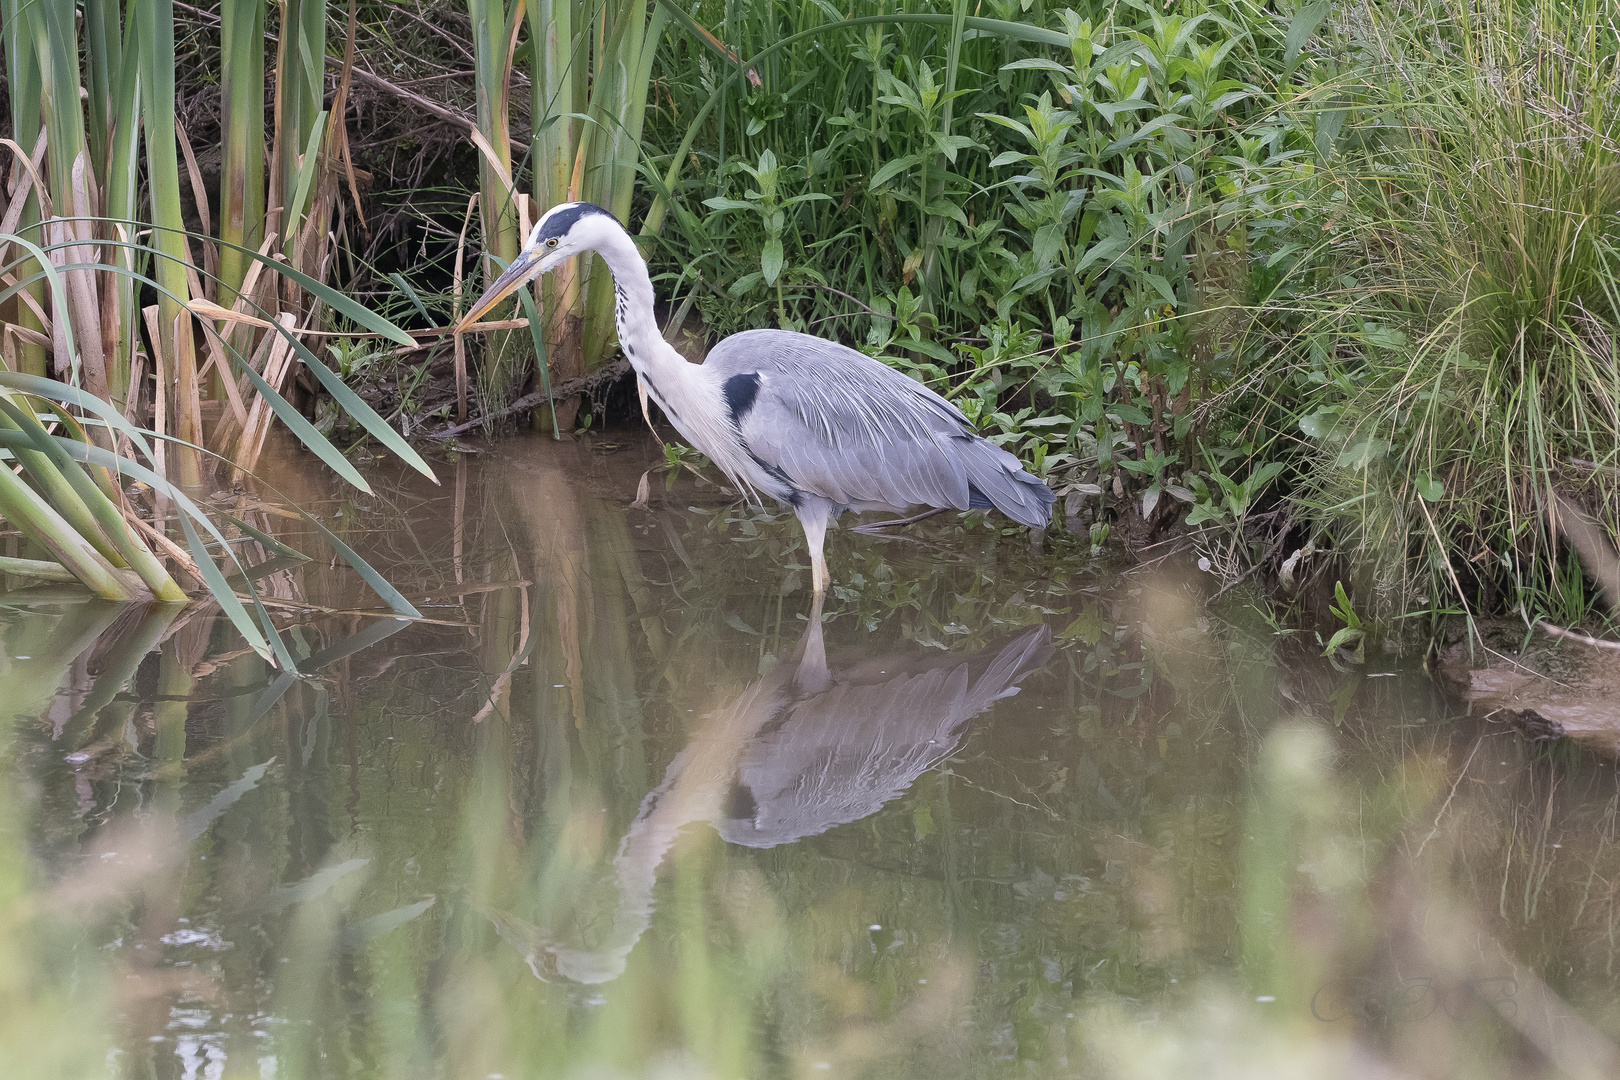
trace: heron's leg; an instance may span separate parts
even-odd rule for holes
[[[823,596],[830,581],[824,554],[824,544],[827,525],[833,514],[834,504],[819,497],[801,493],[796,508],[796,512],[806,537],[811,564],[814,594],[818,599]]]

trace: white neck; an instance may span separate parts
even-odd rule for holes
[[[691,364],[664,339],[656,324],[653,287],[646,264],[631,238],[620,227],[609,227],[591,245],[612,272],[615,288],[615,314],[620,346],[645,387],[679,432],[717,465],[747,494],[751,494],[764,477],[735,433],[720,385],[701,365]]]
[[[646,264],[632,240],[621,228],[609,227],[593,246],[612,274],[615,288],[615,318],[620,344],[633,368],[651,383],[661,398],[666,388],[674,393],[676,383],[690,381],[694,369],[663,337],[656,324],[654,305],[655,295]]]

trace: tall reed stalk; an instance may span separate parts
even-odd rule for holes
[[[252,264],[245,251],[258,249],[264,235],[265,195],[265,110],[264,106],[265,44],[264,37],[266,4],[260,0],[221,0],[222,131],[220,197],[220,304],[231,306]]]
[[[391,323],[322,283],[340,162],[349,160],[341,128],[325,124],[325,4],[286,0],[274,161],[281,209],[266,221],[263,127],[263,6],[231,1],[222,13],[227,79],[221,239],[187,232],[179,154],[204,229],[211,219],[195,156],[176,120],[174,0],[85,0],[82,44],[73,5],[0,0],[0,23],[11,93],[13,165],[0,228],[0,358],[0,515],[34,547],[30,557],[0,560],[0,573],[79,583],[105,599],[186,600],[159,553],[215,599],[251,647],[285,670],[296,663],[250,585],[251,616],[225,574],[253,580],[232,541],[190,497],[204,476],[205,433],[217,448],[256,458],[272,419],[285,423],[326,464],[363,491],[366,480],[279,392],[301,364],[365,430],[430,477],[420,457],[302,343],[298,315],[315,306],[400,346],[414,341]],[[416,610],[330,532],[333,546],[401,616]],[[144,518],[125,483],[141,482],[183,534],[183,546]],[[199,354],[210,357],[222,419],[204,433]],[[268,333],[262,347],[238,349],[227,336],[234,326]],[[350,1],[345,73],[353,60],[357,7]],[[268,535],[245,528],[257,543],[294,555]],[[340,80],[332,111],[342,115],[346,81]],[[150,289],[157,303],[137,313],[141,291]],[[193,259],[192,239],[203,243],[203,266]],[[279,229],[267,247],[260,240],[270,225]],[[226,280],[215,294],[215,264]]]
[[[482,264],[486,280],[493,280],[517,255],[521,244],[518,193],[513,177],[513,162],[509,137],[512,59],[523,8],[514,0],[509,10],[505,0],[467,0],[474,41],[477,127],[481,135],[479,203],[484,245]],[[510,354],[515,341],[510,333],[491,334],[483,381],[488,394],[508,400],[518,395],[527,372],[526,365],[513,365]]]
[[[512,176],[508,126],[510,59],[524,21],[530,38],[530,188],[536,215],[563,201],[597,202],[626,221],[630,212],[654,57],[668,17],[662,5],[649,12],[648,0],[613,0],[599,4],[573,0],[515,0],[508,10],[501,0],[469,0],[477,62],[478,122],[482,151],[480,193],[487,252],[507,261],[518,249],[517,185]],[[549,381],[569,380],[598,365],[607,356],[614,334],[611,280],[598,260],[585,277],[575,259],[541,282],[542,340]],[[578,401],[557,403],[557,424],[571,427]],[[536,422],[551,423],[547,411]]]
[[[43,213],[40,188],[29,183],[32,173],[25,168],[26,155],[32,154],[43,129],[39,106],[43,85],[33,26],[38,17],[37,7],[26,0],[0,0],[13,137],[17,144],[9,179],[11,198],[24,200],[17,212],[17,229],[39,239],[38,227]],[[22,334],[7,333],[3,343],[8,361],[21,371],[39,375],[46,375],[46,349],[39,338],[45,328],[40,302],[44,299],[44,289],[37,279],[15,297],[10,321]],[[29,276],[41,268],[35,266]]]

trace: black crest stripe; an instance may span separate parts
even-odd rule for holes
[[[618,221],[609,211],[597,205],[588,203],[579,203],[557,211],[545,220],[539,239],[564,236],[581,217],[596,214],[604,215]]]

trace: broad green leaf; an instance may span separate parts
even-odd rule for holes
[[[1151,417],[1139,407],[1133,404],[1117,402],[1107,404],[1106,411],[1125,422],[1141,426],[1147,426],[1151,421]]]
[[[1339,468],[1365,469],[1373,462],[1383,457],[1391,448],[1391,443],[1371,436],[1362,436],[1345,449],[1338,457],[1336,463]]]
[[[1303,433],[1311,438],[1318,439],[1323,437],[1332,430],[1335,423],[1336,410],[1321,409],[1300,417],[1298,421],[1298,425]]]
[[[1155,273],[1148,272],[1141,275],[1172,308],[1177,305],[1178,301],[1170,284],[1163,276]]]
[[[894,177],[919,164],[921,158],[917,155],[907,155],[884,164],[874,175],[869,182],[869,188],[876,189]]]
[[[760,284],[763,276],[760,272],[754,271],[741,277],[731,285],[727,291],[730,296],[737,297],[744,295]]]
[[[1031,57],[1018,60],[1001,66],[1000,71],[1029,70],[1046,70],[1065,75],[1074,75],[1072,69],[1064,65],[1046,58],[1038,57]]]
[[[1313,2],[1302,6],[1295,12],[1286,33],[1284,63],[1287,71],[1291,74],[1301,50],[1331,10],[1331,0],[1313,0]]]
[[[1388,351],[1396,351],[1405,347],[1407,339],[1403,332],[1387,327],[1369,323],[1364,326],[1363,333],[1363,340],[1370,346],[1377,349]]]
[[[970,228],[968,220],[960,205],[950,200],[940,200],[928,206],[925,212],[931,217],[947,217],[955,221],[964,228]]]
[[[1333,634],[1327,643],[1322,655],[1327,656],[1331,655],[1340,648],[1362,641],[1363,635],[1362,630],[1344,627]]]
[[[767,286],[774,285],[784,263],[784,256],[782,240],[776,236],[772,236],[766,242],[762,251],[761,262],[763,281]]]
[[[958,152],[965,149],[970,149],[979,145],[977,141],[967,136],[957,135],[935,135],[933,140],[937,149],[954,163]]]
[[[1096,262],[1114,260],[1132,247],[1132,239],[1128,234],[1122,233],[1099,240],[1090,248],[1082,258],[1076,268],[1077,272],[1083,271]]]
[[[1152,103],[1141,99],[1130,99],[1116,103],[1111,103],[1092,101],[1092,106],[1111,124],[1117,123],[1118,114],[1154,107]]]
[[[1057,223],[1048,223],[1036,230],[1032,243],[1032,253],[1037,267],[1044,270],[1052,266],[1061,254],[1065,231],[1062,225]]]
[[[1012,118],[992,113],[981,113],[977,116],[987,121],[1020,133],[1032,145],[1036,145],[1038,140],[1031,128]]]

